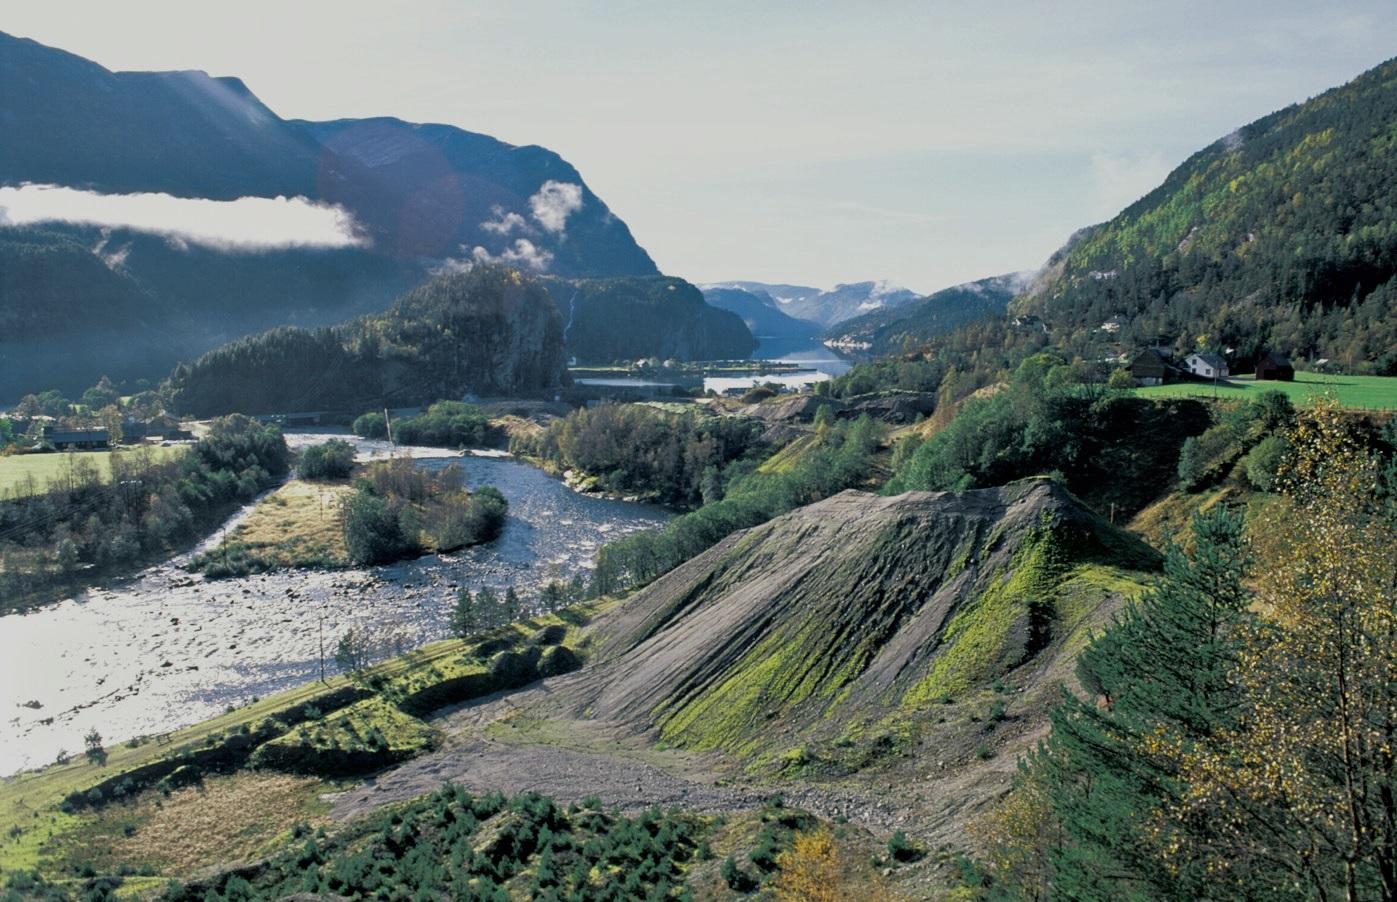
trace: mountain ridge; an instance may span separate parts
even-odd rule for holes
[[[1086,343],[1103,322],[1119,317],[1119,341],[1129,346],[1168,342],[1180,353],[1202,348],[1227,353],[1236,371],[1245,372],[1266,348],[1302,359],[1325,358],[1351,372],[1397,372],[1397,193],[1397,59],[1391,59],[1335,88],[1247,123],[1191,155],[1152,190],[1106,222],[1078,230],[1052,258],[1011,311],[1040,316],[1062,341]]]
[[[758,296],[765,295],[773,301],[777,310],[789,316],[811,322],[826,328],[870,310],[901,305],[918,297],[917,293],[886,280],[870,280],[837,284],[832,289],[824,290],[812,287],[778,283],[767,283],[745,280],[704,283],[704,289],[739,289]]]

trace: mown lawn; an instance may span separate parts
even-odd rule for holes
[[[103,482],[111,481],[111,463],[114,455],[133,462],[145,457],[152,463],[173,459],[184,455],[189,448],[183,445],[141,447],[108,451],[96,451],[0,456],[0,499],[27,495],[45,491],[51,483],[60,482],[76,470],[93,466]]]
[[[1217,384],[1200,382],[1191,382],[1142,387],[1134,390],[1138,396],[1150,398],[1177,398],[1186,397],[1232,399],[1250,399],[1266,389],[1284,392],[1296,405],[1305,405],[1327,393],[1332,393],[1343,407],[1358,409],[1397,409],[1397,377],[1330,375],[1298,371],[1294,382],[1266,381],[1258,382],[1251,376],[1238,376]]]

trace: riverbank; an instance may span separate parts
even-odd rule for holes
[[[0,786],[0,829],[6,832],[0,847],[0,874],[38,868],[60,878],[88,864],[95,851],[73,841],[108,821],[107,812],[151,789],[165,791],[234,774],[260,783],[277,773],[308,779],[322,791],[343,780],[434,748],[437,731],[422,719],[436,709],[574,669],[581,660],[571,648],[582,644],[589,618],[612,603],[603,600],[555,614],[532,617],[470,638],[440,641],[353,674],[333,675],[303,684],[176,731],[143,736],[119,743],[104,740],[100,753],[68,755],[64,761],[6,778]],[[280,800],[293,808],[279,813],[309,820],[323,807],[316,793],[294,792]],[[199,866],[218,859],[227,850],[212,848]],[[260,766],[258,776],[241,770],[250,763]],[[275,830],[261,839],[271,842]]]
[[[419,457],[418,466],[441,469],[454,460],[464,467],[464,486],[497,485],[511,503],[503,534],[493,543],[390,565],[334,571],[292,570],[210,582],[182,570],[183,555],[29,613],[0,616],[0,774],[51,762],[59,749],[80,750],[83,736],[92,726],[113,741],[181,727],[317,677],[322,633],[330,654],[335,638],[351,627],[395,631],[406,649],[447,636],[449,612],[459,590],[514,587],[527,600],[550,582],[588,574],[599,545],[633,532],[662,525],[673,516],[666,509],[581,495],[534,467],[505,457]],[[367,458],[389,446],[354,440]],[[323,441],[325,436],[292,437],[291,441]]]

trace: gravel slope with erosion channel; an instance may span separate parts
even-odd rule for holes
[[[663,508],[581,495],[534,467],[504,457],[472,456],[463,459],[437,449],[402,449],[430,469],[460,463],[468,486],[496,485],[510,502],[505,532],[496,541],[457,552],[380,567],[325,572],[287,571],[209,582],[180,569],[184,557],[150,568],[131,579],[82,593],[45,609],[0,618],[0,775],[52,762],[59,751],[79,752],[88,729],[96,728],[109,743],[194,723],[236,704],[314,679],[318,675],[321,616],[328,655],[338,634],[356,623],[381,631],[391,627],[408,648],[447,635],[447,614],[457,588],[516,586],[525,597],[549,579],[565,579],[590,566],[598,545],[629,532],[659,525],[670,516]],[[384,444],[353,439],[361,457],[387,453]],[[295,448],[327,437],[292,434],[287,441]]]

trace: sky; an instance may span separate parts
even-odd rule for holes
[[[1077,228],[1107,219],[1156,185],[1188,155],[1257,117],[1324,91],[1397,54],[1397,4],[1392,0],[1138,3],[1061,0],[1057,2],[673,2],[358,2],[126,2],[114,4],[48,1],[6,5],[0,29],[68,50],[113,69],[194,69],[239,77],[282,117],[320,119],[382,115],[452,124],[518,144],[542,144],[569,159],[666,272],[697,282],[749,279],[820,286],[879,277],[925,292],[981,277],[1037,267]]]

